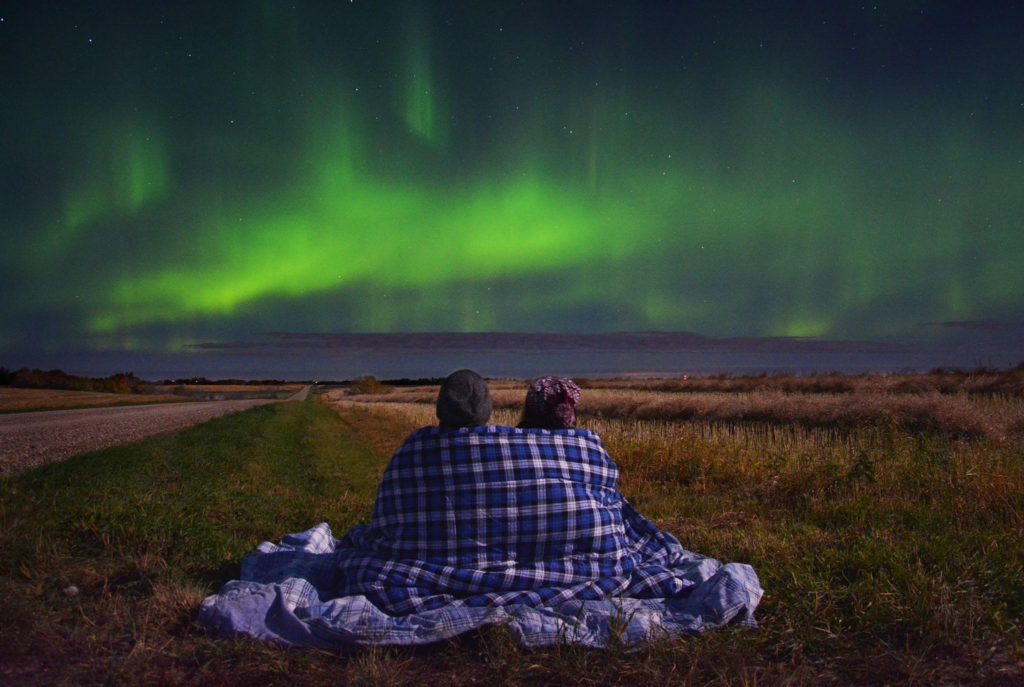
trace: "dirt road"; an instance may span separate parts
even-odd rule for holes
[[[79,453],[97,450],[134,441],[162,432],[175,431],[231,413],[278,401],[271,399],[252,399],[72,410],[49,411],[0,415],[0,478],[46,463],[63,460]],[[309,394],[308,385],[286,401],[302,401]]]

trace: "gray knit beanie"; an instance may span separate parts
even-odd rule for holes
[[[486,381],[474,371],[463,369],[450,374],[441,385],[436,405],[436,414],[441,427],[449,428],[485,426],[492,412],[492,403]]]

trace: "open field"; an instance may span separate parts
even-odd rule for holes
[[[999,388],[998,392],[984,393],[965,375],[955,385],[940,374],[894,377],[772,377],[647,381],[580,381],[584,391],[578,409],[582,415],[608,419],[757,424],[845,429],[884,425],[911,432],[928,432],[950,437],[986,437],[997,442],[1024,440],[1024,391],[1011,386],[1024,371],[984,376],[985,388]],[[350,400],[371,403],[433,403],[438,387],[426,386],[388,389],[381,393],[352,395],[343,388],[323,394],[328,401]],[[521,409],[525,394],[525,382],[491,382],[493,402],[495,409]]]
[[[180,402],[187,399],[164,393],[153,395],[130,394],[23,388],[0,386],[0,413],[99,407],[174,402]]]
[[[331,392],[314,402],[268,405],[171,435],[70,459],[0,482],[0,617],[0,683],[221,683],[494,684],[960,684],[1015,685],[1024,680],[1024,542],[1024,445],[1012,433],[1002,437],[930,429],[911,430],[889,421],[868,421],[836,427],[771,420],[641,417],[632,405],[637,397],[653,403],[675,392],[586,388],[580,418],[580,425],[598,432],[622,471],[622,491],[644,513],[695,551],[755,566],[767,593],[757,614],[762,628],[660,642],[637,652],[592,652],[563,647],[526,652],[498,630],[420,650],[358,649],[338,655],[213,638],[192,622],[200,599],[239,573],[239,559],[261,542],[327,520],[337,535],[370,515],[375,487],[390,454],[412,428],[434,422],[430,389],[385,395],[398,403],[366,403]],[[493,420],[514,424],[523,385],[495,384],[496,397],[507,394]],[[986,414],[986,403],[1015,405],[1019,398],[971,397]],[[426,394],[422,402],[409,402],[413,392]],[[624,412],[614,414],[616,392]]]
[[[773,391],[789,393],[879,393],[902,394],[940,393],[947,394],[987,394],[1024,395],[1024,363],[1008,370],[935,371],[928,374],[874,374],[852,375],[835,374],[795,375],[767,375],[748,377],[720,376],[649,380],[615,380],[583,381],[581,385],[608,388],[686,393],[691,392],[713,392],[746,393],[758,391]]]

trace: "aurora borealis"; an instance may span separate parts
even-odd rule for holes
[[[0,192],[0,353],[59,355],[65,349],[172,352],[205,342],[243,340],[268,332],[555,332],[686,331],[721,337],[798,336],[882,341],[915,335],[923,322],[1024,321],[1024,7],[1017,3],[469,2],[224,2],[49,3],[24,1],[0,9],[2,165]]]

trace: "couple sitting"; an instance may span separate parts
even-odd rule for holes
[[[275,544],[265,542],[243,561],[241,577],[204,601],[199,619],[226,634],[243,634],[284,643],[328,648],[357,643],[412,645],[436,641],[490,624],[503,623],[526,647],[566,642],[601,647],[613,639],[633,643],[665,635],[701,632],[731,623],[754,627],[753,612],[762,594],[754,569],[742,564],[724,564],[689,551],[634,510],[617,489],[618,471],[596,434],[574,428],[579,388],[568,379],[544,378],[530,386],[520,428],[486,425],[492,407],[486,384],[477,374],[462,370],[446,378],[436,403],[440,426],[423,428],[410,435],[392,459],[379,486],[371,521],[335,540],[326,522]]]
[[[490,418],[492,403],[486,381],[478,374],[470,370],[460,370],[451,374],[442,382],[436,405],[436,412],[440,427],[451,429],[485,426]],[[575,407],[581,396],[580,388],[570,379],[549,377],[534,380],[527,392],[520,427],[553,430],[572,429],[576,426]]]

